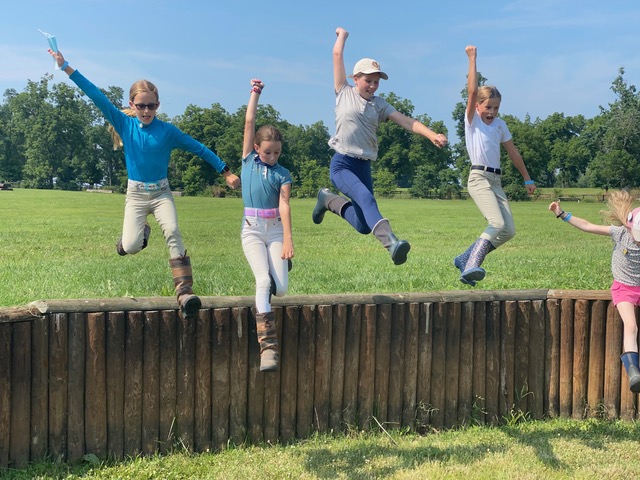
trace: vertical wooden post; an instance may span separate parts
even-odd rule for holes
[[[602,405],[604,394],[604,372],[606,331],[605,327],[606,323],[606,302],[602,300],[596,300],[592,303],[589,339],[588,386],[587,398],[588,408],[588,415],[591,417],[597,417],[601,415],[602,411]]]
[[[0,323],[0,468],[7,468],[9,465],[9,455],[11,436],[11,386],[11,353],[12,349],[11,342],[11,337],[12,323]]]
[[[529,406],[529,399],[535,394],[531,389],[529,378],[530,331],[531,319],[531,303],[528,301],[518,301],[517,304],[518,309],[515,327],[514,350],[514,376],[515,404],[517,409],[523,412],[530,413]]]
[[[334,306],[333,315],[332,330],[330,378],[329,429],[335,432],[339,432],[342,428],[342,418],[345,372],[346,333],[348,308],[345,304],[339,304]]]
[[[529,390],[532,394],[528,399],[528,409],[533,419],[544,419],[545,380],[545,367],[546,363],[545,346],[545,314],[544,301],[540,300],[533,300],[531,304],[530,329],[529,340],[529,363],[528,368]]]
[[[31,432],[30,461],[36,461],[43,460],[47,453],[48,425],[48,393],[49,351],[49,322],[47,317],[40,317],[32,320],[32,367],[31,390]],[[8,409],[3,409],[2,400],[3,391],[2,376],[2,364],[3,350],[7,354],[11,351],[2,349],[6,347],[2,343],[2,328],[10,329],[10,324],[0,326],[0,419],[6,410],[8,415]],[[0,468],[2,465],[1,456],[3,437],[1,425],[2,421],[0,420]],[[84,358],[84,338],[82,338],[82,355]],[[5,392],[10,392],[8,385]],[[83,368],[83,382],[84,380],[84,366]],[[84,442],[82,446],[84,455]]]
[[[306,305],[302,309],[300,317],[300,327],[298,335],[299,340],[298,351],[297,411],[296,434],[298,438],[306,438],[312,431],[314,427],[315,421],[313,398],[315,379],[315,339],[317,306],[313,305]]]
[[[85,418],[86,432],[85,439],[87,452],[95,454],[100,458],[106,458],[107,454],[106,377],[106,316],[104,312],[87,314],[87,323],[86,372],[87,377],[85,394],[86,398]]]
[[[374,388],[373,414],[380,423],[384,425],[387,421],[389,396],[389,378],[390,356],[391,316],[391,304],[378,305],[375,332],[375,355]]]
[[[622,346],[622,336],[623,328],[622,321],[617,311],[611,301],[607,310],[606,332],[604,388],[604,405],[608,419],[615,419],[619,417],[620,411],[621,375],[621,363],[620,358]]]
[[[273,372],[265,377],[264,388],[264,441],[272,445],[277,443],[279,439],[280,413],[280,399],[282,366],[283,364],[282,347],[283,343],[283,309],[279,307],[274,309],[274,314],[276,323],[280,352],[280,367],[278,372]]]
[[[344,378],[343,405],[343,423],[345,427],[355,427],[357,422],[358,391],[360,364],[360,342],[364,309],[362,305],[357,304],[348,306],[347,311],[347,322],[345,335],[345,355]]]
[[[74,462],[82,459],[85,453],[85,394],[87,377],[85,369],[86,335],[86,325],[83,313],[69,314],[69,363],[68,367],[69,375],[68,396],[67,441],[67,453],[69,461]],[[108,443],[105,447],[106,453],[111,454]],[[108,439],[108,428],[106,432]]]
[[[458,405],[458,415],[456,421],[456,425],[461,425],[468,422],[471,416],[473,401],[474,360],[474,328],[475,324],[474,313],[474,302],[463,302],[461,306],[460,339],[460,351]]]
[[[329,422],[329,417],[331,370],[332,348],[331,342],[332,338],[332,331],[333,315],[332,306],[328,305],[318,305],[315,336],[315,367],[314,376],[315,380],[314,385],[313,405],[317,423],[316,427],[318,431],[323,433],[328,430]]]
[[[230,349],[231,345],[230,318],[230,309],[226,308],[213,309],[211,366],[212,376],[212,413],[211,417],[213,449],[217,451],[224,449],[229,438],[230,406],[230,387],[232,379],[230,377]]]
[[[553,299],[547,300],[547,323],[545,357],[545,391],[547,400],[545,410],[548,416],[552,418],[559,416],[560,412],[560,333],[560,301]]]
[[[461,316],[461,305],[459,302],[449,303],[449,311],[448,316],[444,318],[446,330],[446,352],[444,358],[445,381],[444,426],[449,428],[457,425],[458,413],[460,370]]]
[[[359,427],[364,430],[369,430],[374,410],[375,354],[376,323],[377,311],[377,305],[373,304],[364,305],[364,314],[360,340],[360,357],[359,366],[360,370],[358,384],[358,399]]]
[[[177,314],[175,310],[163,310],[162,315],[160,329],[160,356],[162,364],[160,371],[160,388],[162,393],[160,397],[159,414],[160,414],[159,427],[160,453],[166,453],[173,447],[176,440],[175,426],[177,407],[177,344],[178,340],[177,327]]]
[[[153,455],[158,451],[159,445],[160,403],[160,371],[161,367],[160,344],[160,322],[161,317],[159,311],[145,311],[143,327],[143,353],[142,376],[142,389],[141,450],[144,455]]]
[[[508,417],[516,405],[515,388],[515,333],[517,318],[517,302],[513,301],[505,301],[503,305],[503,313],[501,317],[501,340],[500,375],[500,389],[501,391],[499,409],[499,413],[501,417]]]
[[[248,401],[247,397],[248,383],[248,350],[249,346],[248,309],[235,307],[232,310],[230,329],[231,343],[230,375],[232,379],[230,387],[230,438],[233,444],[240,445],[245,441],[247,430],[246,420],[247,416]]]
[[[432,410],[431,417],[431,425],[439,429],[445,426],[446,396],[446,368],[447,326],[449,310],[449,304],[445,302],[440,302],[434,305],[434,310],[432,332],[432,351],[431,374],[431,400],[430,402]]]
[[[500,368],[501,346],[501,303],[498,301],[487,302],[486,329],[486,386],[485,390],[486,396],[486,418],[491,423],[497,423],[500,419],[499,415],[501,392]]]
[[[124,410],[126,414],[126,420],[124,424],[124,450],[125,456],[135,456],[141,454],[142,432],[143,372],[143,351],[144,313],[140,311],[132,311],[127,314],[126,322],[125,347],[125,372]]]
[[[392,305],[391,313],[391,323],[389,353],[388,396],[388,405],[386,419],[387,424],[391,428],[398,428],[402,425],[403,403],[403,391],[408,382],[404,377],[404,373],[406,369],[405,362],[405,352],[406,336],[405,332],[406,324],[406,304],[402,303]]]
[[[416,427],[415,417],[416,417],[418,356],[418,344],[420,313],[421,304],[415,302],[408,305],[408,311],[406,316],[405,333],[404,363],[405,367],[403,376],[404,380],[403,385],[403,396],[402,425],[414,430]]]
[[[12,382],[11,393],[11,423],[10,460],[13,467],[20,469],[25,467],[29,461],[29,455],[30,409],[31,351],[31,326],[29,322],[13,323],[11,358],[11,378]]]
[[[279,372],[275,372],[263,373],[259,371],[260,361],[260,349],[257,337],[257,324],[254,315],[249,310],[248,333],[248,376],[247,380],[248,384],[247,409],[247,425],[248,439],[252,444],[262,443],[264,437],[263,426],[265,377],[279,376]]]
[[[281,380],[280,403],[281,408],[280,419],[280,438],[283,443],[290,443],[295,437],[296,428],[297,384],[298,373],[299,325],[300,308],[296,306],[285,307],[283,318],[281,357]]]
[[[416,425],[418,430],[422,432],[426,430],[426,426],[430,423],[431,419],[432,403],[431,397],[432,383],[431,379],[432,375],[433,345],[433,327],[434,307],[431,301],[420,305],[418,328],[418,356],[417,379]]]
[[[576,419],[580,419],[584,418],[586,414],[588,385],[589,355],[589,339],[590,307],[589,300],[581,299],[575,300],[574,311],[574,339],[573,362],[572,418]]]
[[[125,327],[125,312],[108,312],[106,323],[106,371],[107,429],[108,433],[107,442],[107,448],[110,455],[119,460],[124,458],[124,444],[125,418],[127,414],[124,409],[125,387],[125,377],[127,373],[125,367],[125,340],[126,336]]]
[[[560,404],[560,416],[566,418],[572,416],[573,368],[573,354],[574,328],[573,299],[561,299],[561,306],[560,329],[560,388],[559,392]]]
[[[68,410],[68,321],[67,314],[54,314],[49,317],[50,324],[49,328],[50,334],[49,354],[50,358],[49,381],[49,427],[48,452],[53,461],[60,462],[66,460],[66,436],[67,432],[66,425],[66,414]]]

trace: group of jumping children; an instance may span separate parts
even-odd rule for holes
[[[288,288],[288,275],[294,255],[290,207],[292,179],[289,171],[278,163],[282,148],[282,134],[275,126],[265,125],[256,130],[256,112],[264,84],[259,78],[251,80],[245,122],[240,178],[211,150],[171,124],[155,118],[160,101],[157,89],[151,82],[143,80],[133,83],[129,93],[129,107],[121,111],[93,84],[70,65],[58,49],[49,51],[58,66],[99,108],[110,125],[115,148],[123,147],[128,177],[122,236],[115,247],[119,255],[135,254],[146,247],[151,230],[146,218],[152,213],[161,228],[170,253],[170,264],[180,313],[186,318],[194,317],[201,307],[201,301],[193,292],[192,268],[178,225],[176,208],[167,178],[169,160],[172,149],[184,149],[202,158],[224,177],[231,189],[241,186],[244,209],[241,232],[242,246],[256,282],[255,308],[261,371],[278,371],[279,349],[271,297],[286,295]],[[319,191],[312,215],[313,223],[321,224],[327,211],[342,218],[361,234],[373,234],[388,252],[395,265],[405,264],[411,247],[408,241],[396,238],[389,222],[380,212],[374,194],[371,164],[378,156],[377,129],[380,123],[390,120],[411,132],[425,137],[440,149],[448,144],[446,136],[399,112],[376,93],[381,81],[389,78],[375,59],[363,58],[355,64],[352,75],[347,75],[344,62],[344,49],[349,33],[337,27],[333,55],[334,90],[336,95],[335,132],[328,142],[334,153],[330,165],[330,180],[341,196],[324,187]],[[468,59],[467,87],[468,97],[464,121],[466,146],[471,162],[467,186],[470,195],[489,225],[470,246],[453,260],[463,284],[474,286],[487,275],[482,266],[485,256],[515,236],[515,225],[507,197],[501,184],[500,148],[501,144],[523,179],[528,194],[532,194],[536,187],[504,121],[498,117],[502,94],[493,86],[478,86],[476,46],[465,48]],[[635,306],[640,304],[640,208],[633,208],[634,199],[626,190],[610,194],[607,216],[610,226],[596,225],[562,210],[559,201],[551,203],[549,209],[558,218],[585,232],[611,236],[614,244],[612,259],[612,298],[624,324],[622,363],[627,371],[631,392],[640,393],[640,374]]]

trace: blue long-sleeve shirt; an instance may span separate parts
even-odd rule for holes
[[[173,149],[178,148],[192,153],[203,159],[220,173],[227,166],[214,152],[173,125],[155,118],[150,124],[145,125],[136,118],[127,115],[115,106],[102,91],[76,70],[70,76],[71,80],[94,102],[122,139],[124,149],[126,165],[129,179],[142,182],[155,182],[167,177],[170,154]]]

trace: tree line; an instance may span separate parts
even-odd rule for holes
[[[53,75],[46,74],[38,81],[28,81],[24,91],[5,90],[0,108],[0,180],[26,188],[78,190],[90,185],[103,185],[117,191],[125,191],[127,175],[122,150],[114,150],[104,117],[82,91],[63,83],[53,83]],[[539,187],[556,187],[637,188],[640,184],[640,97],[635,87],[624,80],[624,69],[620,68],[611,86],[616,98],[592,119],[555,113],[544,119],[526,117],[522,120],[507,114],[502,114],[531,175]],[[402,187],[418,198],[456,198],[466,182],[470,165],[464,142],[465,87],[452,113],[459,142],[442,149],[435,148],[428,140],[408,132],[392,122],[384,123],[379,130],[379,158],[373,165],[375,189],[379,195],[390,195]],[[329,131],[322,121],[307,125],[294,125],[283,119],[275,108],[268,104],[259,106],[256,125],[273,124],[281,130],[285,139],[280,163],[290,170],[294,181],[293,196],[314,197],[320,187],[329,186],[329,165],[332,153],[328,147]],[[157,115],[161,120],[169,121],[216,152],[237,173],[240,169],[242,141],[246,105],[229,114],[218,102],[206,108],[189,104],[182,115],[170,118],[165,114]],[[172,187],[188,195],[218,194],[226,189],[218,174],[202,160],[187,152],[175,150],[170,158],[169,175]],[[415,115],[413,103],[390,92],[382,96],[399,111],[422,122],[435,131],[449,135],[443,121],[434,121],[425,114]],[[512,200],[526,199],[522,178],[502,150],[503,186]],[[115,105],[126,106],[123,88],[112,86],[103,91]],[[480,84],[486,83],[486,79],[480,75]]]

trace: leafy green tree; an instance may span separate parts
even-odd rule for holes
[[[374,187],[375,192],[382,197],[391,197],[395,192],[397,188],[396,176],[392,172],[387,169],[377,169],[373,175]]]
[[[587,137],[591,145],[595,146],[596,152],[595,156],[589,165],[587,176],[593,182],[595,186],[621,188],[633,188],[640,185],[640,177],[638,173],[638,161],[640,157],[640,100],[635,86],[627,84],[624,78],[624,69],[620,68],[618,74],[611,87],[617,98],[607,109],[601,108],[601,114],[599,119],[595,119],[588,130]]]
[[[220,157],[232,168],[238,166],[238,161],[229,160],[222,157],[217,147],[217,139],[223,135],[230,123],[229,114],[218,104],[214,104],[211,108],[206,109],[192,105],[188,106],[183,115],[174,118],[172,122],[182,131],[202,143],[213,151]],[[222,181],[220,175],[206,162],[195,155],[182,150],[174,150],[172,153],[169,168],[171,179],[172,188],[182,189],[186,193],[203,192],[202,185],[211,185]],[[194,172],[188,167],[196,167],[203,177],[201,181],[190,174],[186,175],[185,172]]]

